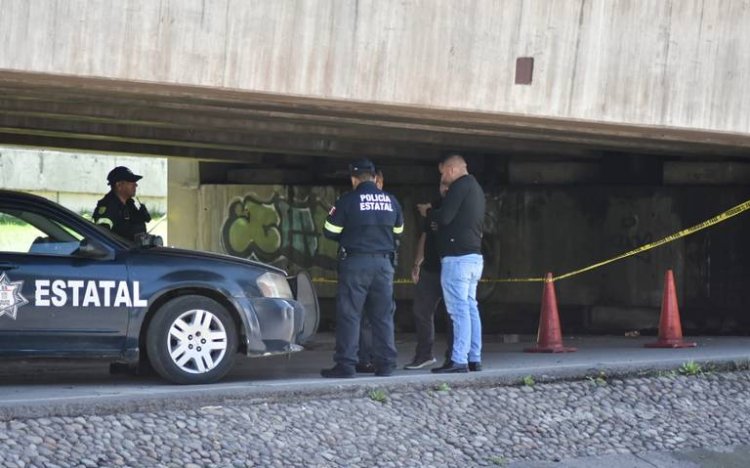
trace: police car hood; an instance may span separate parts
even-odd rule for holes
[[[175,258],[179,258],[187,260],[205,260],[229,264],[246,266],[264,270],[272,271],[286,276],[285,270],[260,262],[222,254],[216,253],[175,248],[167,247],[156,247],[147,249],[139,249],[140,255],[147,255],[152,257]]]

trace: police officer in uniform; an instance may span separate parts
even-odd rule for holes
[[[96,224],[107,227],[113,232],[133,242],[138,236],[146,233],[146,223],[150,221],[151,217],[145,205],[136,206],[134,198],[136,193],[137,183],[142,177],[133,173],[128,167],[118,166],[108,173],[107,180],[112,190],[99,200],[93,214],[93,219]]]
[[[371,161],[362,158],[349,166],[353,190],[339,198],[327,217],[323,232],[326,237],[339,242],[338,284],[336,303],[336,346],[334,355],[335,367],[321,371],[321,376],[329,378],[346,378],[355,376],[355,367],[358,361],[358,348],[360,324],[363,315],[369,319],[372,329],[372,352],[375,374],[379,376],[390,376],[395,368],[397,353],[395,347],[392,296],[396,240],[402,234],[404,226],[402,211],[395,197],[377,188],[375,184],[375,167]]]
[[[375,368],[372,362],[372,330],[369,321],[366,316],[363,316],[360,325],[359,352],[358,350],[359,361],[355,368],[357,373],[375,373]],[[382,191],[384,186],[384,178],[383,171],[376,167],[374,182],[377,188]],[[393,306],[395,311],[395,300]]]

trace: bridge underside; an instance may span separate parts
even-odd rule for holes
[[[220,234],[229,194],[244,196],[247,187],[301,186],[304,193],[324,187],[346,187],[346,160],[367,155],[385,170],[388,189],[408,208],[434,194],[438,175],[434,163],[446,151],[461,151],[490,196],[485,275],[492,278],[565,271],[605,259],[704,220],[748,198],[747,188],[750,181],[750,139],[747,135],[415,107],[149,83],[0,71],[0,145],[188,158],[200,161],[197,180],[170,188],[170,223],[189,219],[169,234],[181,246],[221,251]],[[606,272],[560,285],[565,329],[610,330],[656,323],[663,271],[672,267],[683,283],[678,286],[685,296],[683,315],[687,328],[720,330],[746,327],[748,249],[745,242],[750,224],[737,221],[607,268]],[[492,318],[508,330],[534,330],[538,309],[538,288],[497,285],[483,292],[484,301],[494,301]],[[415,238],[411,233],[400,249],[404,258],[414,258]],[[408,226],[416,226],[413,209],[407,209]],[[396,290],[397,299],[409,297],[410,289]],[[408,278],[408,265],[396,273]],[[322,298],[333,295],[321,289]]]
[[[750,140],[744,135],[581,121],[436,109],[245,92],[222,89],[4,71],[0,71],[0,144],[75,150],[193,158],[198,160],[242,164],[238,177],[247,182],[259,182],[247,174],[255,167],[268,171],[277,170],[280,183],[318,183],[341,176],[341,159],[367,156],[386,166],[430,167],[430,183],[434,180],[434,161],[445,151],[454,150],[521,161],[591,161],[618,154],[657,155],[667,159],[697,159],[705,161],[723,161],[750,156]],[[392,181],[419,182],[420,170],[407,174],[391,171]]]

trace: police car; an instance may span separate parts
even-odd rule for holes
[[[133,366],[147,360],[164,379],[181,384],[209,383],[218,380],[229,371],[238,352],[252,357],[295,352],[316,331],[319,313],[315,291],[308,275],[304,272],[289,279],[282,270],[260,263],[229,256],[156,246],[154,241],[137,245],[119,237],[59,205],[37,196],[0,189],[0,357],[96,358]]]

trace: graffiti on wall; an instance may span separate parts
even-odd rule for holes
[[[318,267],[334,271],[336,263],[336,243],[323,239],[322,228],[330,206],[313,194],[300,199],[289,197],[284,193],[274,192],[270,199],[262,199],[250,192],[243,197],[230,201],[221,228],[221,239],[224,250],[231,255],[258,260],[288,269]]]

